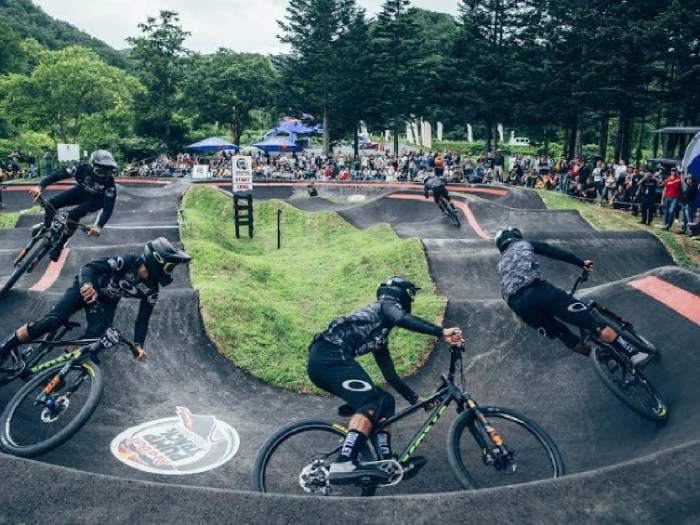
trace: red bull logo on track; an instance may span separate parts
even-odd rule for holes
[[[126,430],[114,438],[111,444],[111,450],[114,456],[122,462],[135,469],[155,474],[172,475],[183,475],[200,473],[219,467],[233,458],[238,450],[240,442],[238,433],[233,427],[211,415],[194,415],[186,407],[176,407],[177,416],[148,422]]]

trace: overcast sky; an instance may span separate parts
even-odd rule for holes
[[[275,21],[284,15],[287,0],[103,0],[32,0],[51,16],[66,21],[118,49],[127,47],[125,37],[137,35],[137,24],[145,20],[147,16],[156,16],[161,9],[175,10],[180,13],[183,27],[192,34],[186,44],[188,48],[201,52],[212,52],[222,46],[241,52],[275,53],[286,50],[275,37],[279,31]],[[458,0],[414,0],[413,5],[424,8],[456,14]],[[365,8],[370,16],[377,14],[383,0],[358,0],[358,4]]]

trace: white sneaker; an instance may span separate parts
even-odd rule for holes
[[[638,352],[631,356],[630,360],[632,364],[636,367],[642,366],[648,362],[650,358],[650,354],[643,352]]]

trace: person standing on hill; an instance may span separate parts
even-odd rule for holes
[[[682,193],[682,181],[677,168],[673,168],[670,173],[669,177],[664,181],[663,186],[662,202],[664,203],[665,209],[664,224],[663,229],[668,231],[672,226],[675,219],[676,210]]]
[[[659,181],[655,176],[651,169],[647,169],[643,177],[638,184],[636,195],[640,200],[641,204],[641,213],[642,215],[640,224],[651,225],[654,213],[654,209],[656,201],[657,189]]]

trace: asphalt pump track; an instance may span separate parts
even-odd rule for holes
[[[49,514],[60,522],[149,522],[175,518],[185,522],[321,523],[336,518],[376,522],[475,522],[483,519],[537,523],[552,521],[690,522],[700,518],[700,416],[695,408],[700,372],[700,321],[693,307],[679,309],[638,283],[661,283],[697,302],[700,295],[699,274],[672,266],[671,257],[653,236],[643,233],[596,232],[575,212],[546,212],[529,191],[508,189],[508,195],[473,192],[457,197],[464,214],[468,209],[475,221],[455,230],[420,193],[389,188],[371,192],[366,203],[347,207],[334,200],[290,199],[291,203],[307,209],[334,209],[358,228],[388,221],[401,236],[421,236],[437,288],[449,299],[445,324],[462,326],[469,346],[465,361],[468,389],[481,404],[508,406],[536,420],[555,439],[565,460],[568,475],[562,479],[461,492],[448,466],[445,449],[446,433],[454,415],[446,415],[420,449],[429,461],[418,477],[359,504],[356,500],[251,494],[250,472],[258,448],[271,433],[294,417],[334,417],[339,400],[283,392],[248,376],[222,357],[207,338],[187,274],[179,269],[174,283],[163,291],[150,324],[147,363],[134,363],[127,350],[102,354],[106,385],[100,406],[85,427],[66,444],[34,461],[0,456],[0,472],[5,480],[0,515],[10,522],[36,522]],[[649,366],[649,376],[670,406],[670,420],[663,426],[639,418],[607,392],[586,359],[572,354],[518,322],[500,298],[495,269],[498,254],[489,237],[503,224],[519,225],[529,235],[558,245],[599,263],[585,293],[630,319],[663,349],[663,357]],[[0,335],[46,312],[70,284],[80,265],[90,260],[140,250],[145,242],[161,234],[177,240],[179,197],[187,188],[183,182],[158,187],[120,186],[117,209],[102,237],[93,240],[76,233],[59,273],[43,264],[0,301]],[[159,475],[138,471],[118,461],[109,450],[112,439],[130,426],[174,415],[176,407],[186,407],[194,414],[210,414],[236,428],[241,443],[234,458],[214,470],[186,476]],[[425,367],[409,381],[416,391],[426,394],[434,388],[449,359],[442,343],[436,347]],[[0,231],[0,268],[7,268],[19,248],[26,242],[33,218],[24,217],[16,229]],[[569,288],[578,273],[574,267],[546,261],[543,270],[555,284]],[[137,305],[124,300],[114,323],[130,337]],[[398,450],[421,423],[396,427],[394,441]],[[260,190],[257,197],[291,198],[289,190]],[[8,201],[16,209],[29,206],[29,200],[16,191]],[[0,403],[4,405],[18,385],[0,389]]]

